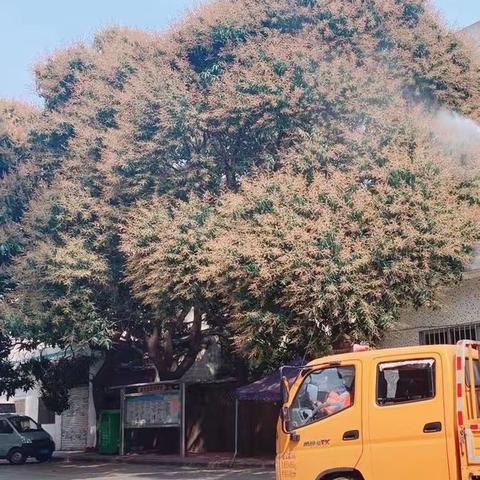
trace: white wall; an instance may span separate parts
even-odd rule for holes
[[[417,345],[419,344],[420,331],[425,330],[450,326],[480,323],[480,279],[476,274],[472,278],[465,280],[460,284],[445,291],[442,297],[442,307],[438,310],[432,310],[424,308],[417,310],[412,309],[406,310],[402,313],[400,321],[387,333],[381,345],[382,348]]]

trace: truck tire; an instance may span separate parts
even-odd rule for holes
[[[19,448],[13,448],[9,453],[7,459],[11,464],[17,465],[21,465],[25,463],[27,459],[27,458],[23,451]]]

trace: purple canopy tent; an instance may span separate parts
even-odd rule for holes
[[[282,372],[281,374],[279,370],[270,375],[245,386],[236,389],[235,394],[237,400],[242,401],[281,402],[281,379],[282,373],[288,380],[291,385],[302,367],[301,361],[295,366],[287,366],[282,368]]]
[[[249,401],[268,402],[273,403],[281,401],[281,386],[282,376],[287,378],[291,386],[305,362],[299,359],[292,365],[283,367],[270,375],[245,386],[237,388],[235,392],[235,451],[233,459],[234,462],[238,454],[238,431],[239,409],[239,401]]]

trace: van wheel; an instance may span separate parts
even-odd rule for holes
[[[8,455],[7,460],[12,464],[17,465],[21,465],[25,463],[27,459],[26,455],[25,455],[21,449],[15,448],[10,451]]]

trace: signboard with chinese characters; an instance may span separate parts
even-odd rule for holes
[[[178,385],[164,385],[157,388],[149,388],[137,393],[126,395],[125,402],[125,428],[151,428],[174,427],[180,427],[182,419],[181,396],[181,391]]]

